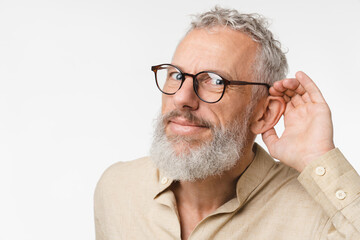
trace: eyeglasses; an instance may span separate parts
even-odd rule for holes
[[[187,73],[182,72],[179,68],[171,64],[162,64],[160,65],[152,66],[151,69],[154,73],[157,86],[160,91],[165,94],[170,95],[174,95],[182,86],[185,80],[186,76],[192,77],[193,81],[193,87],[196,94],[201,100],[207,103],[215,103],[220,101],[224,94],[227,85],[262,85],[270,88],[270,84],[255,82],[235,81],[231,81],[224,78],[213,72],[209,71],[203,71],[196,74],[195,75]]]

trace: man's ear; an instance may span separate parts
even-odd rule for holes
[[[259,104],[255,110],[256,113],[253,117],[252,122],[250,127],[251,131],[255,134],[259,134],[263,133],[272,128],[276,125],[283,114],[286,108],[286,104],[284,99],[282,97],[278,96],[268,96],[266,100],[262,102],[264,103],[263,104]]]

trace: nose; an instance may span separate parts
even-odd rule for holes
[[[200,100],[197,96],[194,90],[193,85],[193,78],[189,76],[186,76],[186,78],[182,86],[173,96],[173,101],[176,108],[180,110],[194,110],[198,109]]]

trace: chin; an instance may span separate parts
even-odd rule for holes
[[[185,155],[189,154],[192,150],[196,150],[198,149],[204,145],[210,142],[210,140],[209,139],[205,140],[204,139],[193,136],[185,135],[187,136],[179,135],[173,135],[167,137],[168,140],[171,144],[176,155]]]

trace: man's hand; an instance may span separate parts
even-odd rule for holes
[[[320,91],[312,80],[304,72],[297,72],[295,79],[285,79],[274,83],[273,87],[270,88],[270,95],[277,96],[282,96],[286,102],[286,109],[284,113],[284,121],[285,129],[281,137],[278,137],[274,128],[267,131],[262,134],[263,140],[272,156],[287,165],[294,168],[300,172],[304,169],[307,164],[334,148],[333,137],[333,128],[330,110]]]

